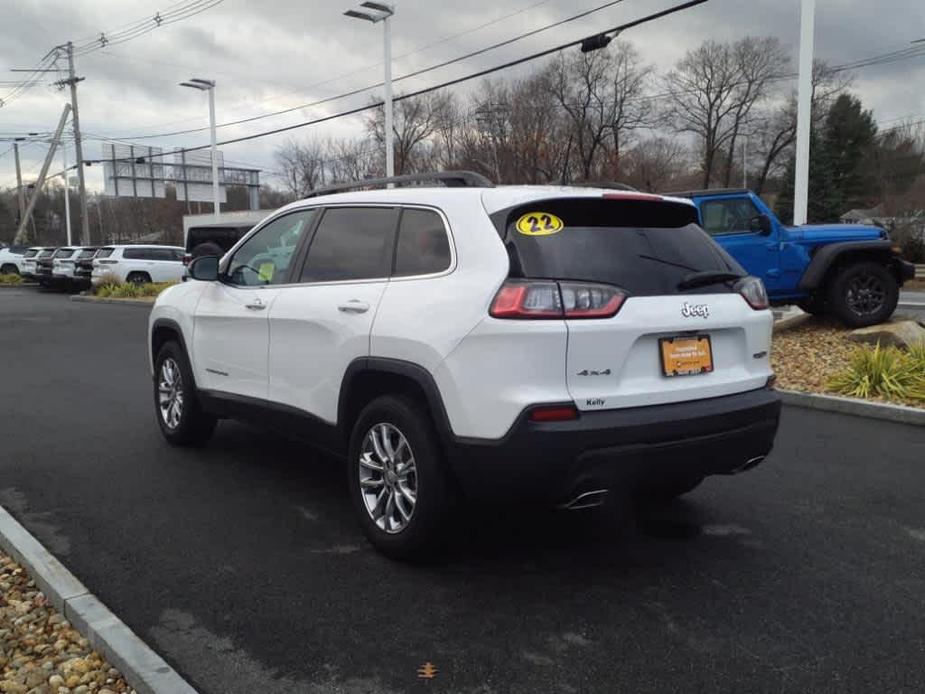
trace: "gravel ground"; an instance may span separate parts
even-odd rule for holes
[[[863,346],[848,339],[848,331],[836,322],[822,318],[813,318],[795,327],[774,332],[771,361],[779,387],[803,392],[834,393],[824,385],[833,375],[846,368],[854,351]],[[905,401],[899,404],[922,407],[921,402]],[[880,401],[886,401],[881,398],[871,398]]]
[[[118,671],[113,668],[97,653],[91,649],[88,640],[82,637],[54,608],[21,567],[5,554],[0,553],[0,692],[7,694],[111,694],[126,692],[134,693]]]

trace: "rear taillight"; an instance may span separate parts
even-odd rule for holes
[[[529,417],[530,421],[537,422],[549,422],[570,421],[578,419],[579,414],[577,408],[573,405],[566,404],[564,405],[553,405],[537,406],[530,410]]]
[[[98,259],[93,261],[95,262],[93,263],[97,263],[101,265],[114,265],[118,263],[118,261],[117,260],[109,259]]]
[[[490,315],[495,318],[510,319],[555,319],[608,318],[617,314],[626,298],[626,294],[616,287],[603,284],[575,282],[558,282],[542,280],[508,280],[498,291],[491,306]]]
[[[735,290],[739,293],[752,309],[757,310],[764,310],[769,308],[769,302],[767,293],[762,281],[759,278],[748,276],[737,282],[734,286]]]

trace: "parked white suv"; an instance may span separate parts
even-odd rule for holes
[[[478,498],[533,499],[574,509],[597,505],[615,487],[671,496],[691,490],[707,475],[735,473],[757,465],[771,449],[781,409],[769,363],[772,318],[763,286],[699,229],[696,209],[687,201],[633,192],[561,187],[494,187],[475,173],[439,175],[453,188],[412,187],[323,195],[288,205],[257,226],[222,258],[200,257],[188,267],[192,280],[162,292],[151,313],[149,343],[157,421],[166,440],[177,445],[201,444],[212,435],[218,417],[272,419],[326,448],[346,454],[352,498],[363,530],[377,548],[393,556],[408,556],[433,545],[458,493]]]
[[[29,249],[25,246],[18,245],[14,246],[5,246],[0,249],[0,274],[21,274],[24,255]]]
[[[91,282],[95,287],[111,278],[119,282],[147,283],[152,282],[179,282],[185,274],[183,259],[185,250],[181,247],[146,245],[112,245],[101,247],[93,258],[93,268],[91,276]]]
[[[20,274],[25,279],[35,279],[38,260],[51,257],[55,251],[57,247],[30,247],[25,251],[20,267]]]

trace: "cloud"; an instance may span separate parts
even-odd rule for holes
[[[294,106],[380,81],[382,44],[380,27],[341,16],[353,0],[227,0],[206,12],[155,31],[133,41],[77,58],[77,73],[86,78],[79,88],[82,127],[93,136],[125,137],[208,126],[205,96],[176,85],[192,76],[215,78],[219,122]],[[604,0],[468,0],[463,4],[446,0],[398,0],[393,29],[396,76],[499,41],[601,4]],[[704,5],[626,33],[623,38],[634,43],[647,61],[664,70],[705,39],[732,40],[748,35],[777,35],[796,63],[799,28],[799,0],[712,0]],[[144,17],[148,3],[119,0],[0,0],[0,67],[27,67],[35,64],[56,43],[96,36]],[[817,55],[834,65],[901,48],[925,33],[925,3],[895,0],[861,4],[853,0],[817,0]],[[409,90],[459,76],[671,6],[670,0],[627,0],[586,18],[470,60],[402,83],[401,89]],[[925,83],[925,56],[913,60],[859,71],[854,89],[879,118],[893,119],[909,114],[925,114],[925,91],[908,87]],[[0,135],[27,130],[49,131],[54,127],[67,94],[42,85],[0,110]],[[227,159],[273,169],[273,150],[289,137],[346,137],[363,135],[363,118],[357,117],[224,148]],[[366,102],[365,95],[339,102],[221,130],[220,137],[235,137],[332,113]],[[206,144],[208,132],[140,142],[172,147]],[[26,159],[26,170],[34,175],[40,165],[41,151],[33,145]],[[0,158],[0,187],[14,180],[9,157]],[[443,42],[445,37],[472,29],[511,14],[500,22]],[[99,156],[100,142],[87,140],[84,156]],[[98,169],[90,169],[90,184],[101,187]],[[902,24],[881,21],[883,17],[903,17]],[[405,53],[435,42],[433,47],[402,57]]]

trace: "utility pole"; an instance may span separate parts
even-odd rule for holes
[[[798,88],[798,107],[793,225],[806,225],[808,213],[809,163],[810,153],[812,94],[812,74],[814,51],[814,34],[815,0],[801,0],[801,20]]]
[[[90,233],[83,159],[77,96],[77,83],[85,78],[76,78],[73,54],[73,44],[69,41],[66,45],[69,75],[68,79],[62,82],[70,86],[71,100],[71,108],[73,112],[73,130],[75,142],[75,151],[78,180],[78,188],[80,208],[81,234],[81,245],[90,245]]]
[[[22,183],[21,167],[20,162],[18,142],[14,141],[13,145],[15,162],[17,185],[17,192],[19,211],[19,221],[21,222],[25,215],[25,209],[26,207],[24,191]]]
[[[27,204],[24,216],[20,221],[14,241],[14,245],[22,242],[25,229],[30,218],[36,203],[41,193],[47,173],[55,154],[56,149],[67,121],[68,116],[71,109],[70,104],[65,104],[64,108],[54,135],[50,142],[49,149],[44,161],[38,178],[34,185],[33,193]]]
[[[62,158],[64,186],[64,202],[66,225],[67,245],[72,247],[73,241],[71,219],[70,209],[69,192],[68,162],[66,148],[62,146]]]

